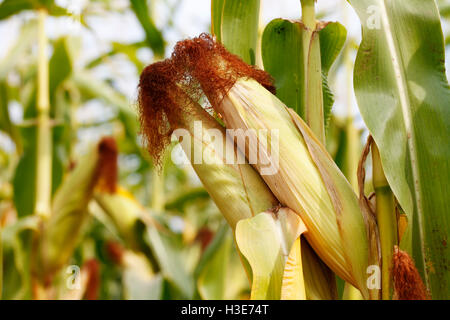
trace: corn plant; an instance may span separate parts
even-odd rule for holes
[[[88,17],[111,13],[133,15],[142,35],[141,42],[109,42],[107,51],[81,62],[82,41],[72,34],[55,39],[48,37],[48,21],[74,17],[74,13],[50,0],[1,1],[0,21],[27,12],[18,39],[0,61],[0,131],[14,146],[13,151],[0,150],[0,299],[226,299],[311,300],[361,299],[370,300],[417,300],[450,298],[449,199],[450,88],[445,72],[445,38],[440,24],[450,16],[447,1],[421,0],[367,0],[329,1],[332,10],[352,10],[358,15],[362,33],[361,43],[347,35],[348,15],[340,22],[321,20],[328,15],[319,10],[322,0],[293,0],[301,10],[294,20],[279,16],[265,24],[261,20],[262,0],[211,0],[211,29],[189,38],[180,37],[170,53],[164,30],[172,29],[178,3],[160,1],[170,16],[162,27],[154,1],[130,0],[123,8],[115,9],[112,1],[90,1],[77,18],[81,26],[90,26]],[[114,83],[98,76],[98,68],[117,67],[111,60],[124,58],[135,71],[137,98],[126,97]],[[334,112],[334,91],[340,70],[345,71],[345,117]],[[94,100],[112,115],[85,123],[76,115]],[[358,130],[351,109],[353,94],[367,130]],[[12,118],[11,103],[19,104],[24,118],[18,122]],[[151,59],[141,59],[141,49],[152,51]]]
[[[243,170],[238,177],[224,159],[214,162],[215,166],[195,162],[195,143],[205,144],[204,156],[225,154],[203,133],[192,137],[184,148],[201,180],[232,227],[239,249],[251,267],[252,298],[305,298],[307,289],[298,239],[303,234],[316,253],[331,270],[359,291],[365,299],[420,299],[448,297],[448,219],[445,202],[449,195],[443,178],[433,177],[433,171],[447,177],[448,171],[445,143],[449,130],[444,119],[448,119],[449,87],[444,73],[443,40],[437,7],[433,1],[408,3],[375,1],[351,2],[362,20],[363,40],[358,52],[354,74],[355,89],[361,111],[372,136],[358,166],[359,200],[351,186],[325,149],[325,130],[333,101],[328,85],[327,75],[345,40],[345,29],[341,24],[315,21],[315,1],[304,0],[302,4],[302,21],[273,20],[264,30],[261,48],[257,45],[259,1],[249,1],[244,4],[231,1],[212,1],[212,37],[206,34],[177,43],[170,59],[147,67],[141,75],[139,100],[142,126],[152,155],[157,160],[172,134],[185,127],[192,133],[194,129],[190,119],[195,117],[209,124],[214,122],[210,115],[191,110],[202,96],[207,99],[215,115],[226,128],[238,130],[236,147],[242,152],[276,198],[278,205],[264,212],[251,204],[252,197],[257,196],[263,208],[265,196],[252,186]],[[364,192],[365,159],[372,148],[374,203],[370,203]],[[233,214],[244,192],[252,217],[247,217],[241,208],[239,218]],[[370,286],[367,274],[371,268],[382,268],[380,283]],[[250,65],[257,63],[257,52],[262,52],[262,62],[270,75]],[[276,139],[266,132],[277,129],[281,138],[275,150],[271,142]],[[267,162],[277,166],[276,173],[268,174],[264,171]],[[369,6],[376,11],[375,17],[367,14]],[[423,71],[436,81],[417,75]],[[284,242],[284,254],[277,256],[283,250],[276,244]],[[260,162],[251,159],[256,153],[261,157]],[[436,141],[427,140],[432,131]],[[406,226],[399,228],[400,218]],[[227,189],[238,182],[238,188]],[[430,48],[440,48],[431,54]],[[400,261],[411,266],[405,268]]]

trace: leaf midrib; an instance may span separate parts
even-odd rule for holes
[[[411,161],[411,168],[413,179],[415,201],[418,213],[418,227],[421,239],[424,239],[423,222],[422,220],[423,210],[421,198],[421,181],[418,169],[418,160],[416,143],[416,139],[413,130],[412,115],[410,107],[411,103],[409,99],[408,88],[405,80],[406,74],[403,64],[400,63],[401,59],[397,45],[392,33],[392,29],[387,10],[385,0],[380,0],[381,15],[382,29],[385,34],[388,50],[392,58],[391,61],[394,73],[396,86],[399,95],[401,108],[403,117],[402,117],[406,131],[408,149]],[[424,241],[420,241],[421,245],[422,257],[425,257],[425,252]],[[424,273],[426,283],[429,284],[427,272]]]

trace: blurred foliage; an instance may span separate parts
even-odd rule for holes
[[[249,282],[240,262],[232,232],[191,168],[174,164],[170,156],[180,156],[179,146],[175,143],[169,148],[161,178],[156,180],[155,169],[141,141],[134,102],[119,90],[114,76],[101,77],[101,68],[109,65],[111,59],[118,55],[132,65],[137,77],[148,62],[141,58],[139,53],[143,48],[151,52],[152,62],[166,56],[166,30],[173,26],[172,17],[182,1],[159,1],[159,5],[164,6],[170,16],[162,27],[155,23],[155,1],[130,0],[123,9],[114,8],[109,0],[89,1],[81,13],[79,21],[84,32],[96,33],[89,24],[90,17],[110,14],[113,9],[118,16],[133,13],[144,34],[144,38],[134,42],[110,42],[107,50],[82,63],[83,42],[79,36],[69,34],[50,40],[49,73],[50,114],[52,125],[53,151],[52,191],[55,195],[64,185],[73,169],[105,133],[114,137],[119,149],[119,178],[117,183],[121,191],[111,196],[96,192],[89,195],[85,212],[87,216],[74,234],[76,244],[70,258],[52,279],[52,291],[46,293],[48,297],[74,299],[231,299],[248,298],[250,293]],[[32,287],[33,237],[43,226],[33,214],[35,193],[36,159],[37,24],[35,10],[45,8],[54,20],[73,15],[53,0],[4,0],[0,4],[0,23],[8,23],[8,19],[18,18],[21,23],[20,34],[0,60],[0,137],[14,147],[5,149],[0,143],[0,277],[0,299],[23,299],[36,297],[36,290]],[[241,31],[231,19],[239,8],[222,1],[213,1],[213,33],[228,46],[237,46],[247,61],[253,64],[258,63],[257,40],[259,36],[254,24],[260,14],[255,10],[250,22],[239,14],[239,24],[248,31]],[[343,172],[357,155],[349,151],[349,121],[332,115],[327,131],[327,148]],[[331,56],[324,55],[324,79],[332,82],[345,61],[323,46],[322,52],[329,52]],[[342,47],[346,35],[337,22],[322,31],[340,33],[337,53]],[[280,79],[273,73],[283,102],[283,86],[290,87],[296,79]],[[449,1],[438,1],[442,18],[448,21],[450,14]],[[329,111],[334,98],[324,80],[324,96]],[[79,120],[89,114],[91,103],[98,107],[100,116]],[[361,149],[361,132],[357,130],[357,150]],[[163,207],[159,209],[153,201],[162,198]],[[249,1],[248,7],[259,7],[259,1]],[[221,29],[222,21],[230,26],[224,34]],[[238,35],[245,35],[239,43],[232,40]],[[80,271],[81,281],[77,277]]]

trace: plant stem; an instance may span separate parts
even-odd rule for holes
[[[305,120],[316,136],[325,145],[325,138],[324,117],[322,83],[321,60],[319,35],[316,31],[315,6],[315,0],[301,0],[302,14],[302,21],[307,30],[303,34],[304,65],[305,75],[305,88],[303,88],[305,93]]]
[[[378,149],[375,143],[372,143],[372,150],[373,176],[373,184],[376,196],[376,213],[379,230],[380,241],[381,245],[382,281],[382,300],[389,300],[391,296],[392,278],[390,272],[394,247],[398,242],[397,222],[395,208],[395,201],[394,196],[384,174],[380,156]]]
[[[353,82],[353,62],[351,58],[351,45],[352,39],[348,39],[343,52],[344,57],[345,75],[346,79],[345,82],[347,90],[346,95],[346,108],[347,106],[346,127],[347,152],[345,166],[346,176],[356,193],[359,192],[357,173],[358,166],[361,150],[360,134],[354,124],[354,118],[352,110]],[[349,24],[348,9],[344,4],[342,4],[343,10],[343,18],[345,25]]]
[[[49,76],[47,52],[47,38],[45,32],[45,22],[47,14],[46,9],[38,9],[38,44],[39,48],[38,59],[38,82],[37,105],[37,147],[36,170],[36,191],[35,214],[46,218],[50,215],[52,172],[52,138],[51,125],[49,115]]]

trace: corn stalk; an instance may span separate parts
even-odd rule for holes
[[[48,219],[51,211],[51,196],[52,174],[52,134],[50,118],[49,91],[49,77],[47,51],[47,38],[45,32],[45,24],[47,13],[46,9],[38,9],[38,73],[37,114],[37,147],[36,170],[36,191],[35,214]]]
[[[401,208],[407,214],[408,224],[406,233],[402,238],[400,247],[412,255],[429,290],[434,298],[448,298],[450,294],[450,274],[449,267],[450,247],[447,243],[450,232],[450,216],[448,212],[450,169],[448,163],[450,133],[448,105],[450,98],[450,88],[446,79],[444,63],[445,57],[444,42],[439,14],[435,1],[429,0],[393,1],[371,0],[349,1],[359,15],[362,26],[362,40],[355,63],[354,76],[355,93],[362,116],[379,150],[382,167],[387,181]]]

